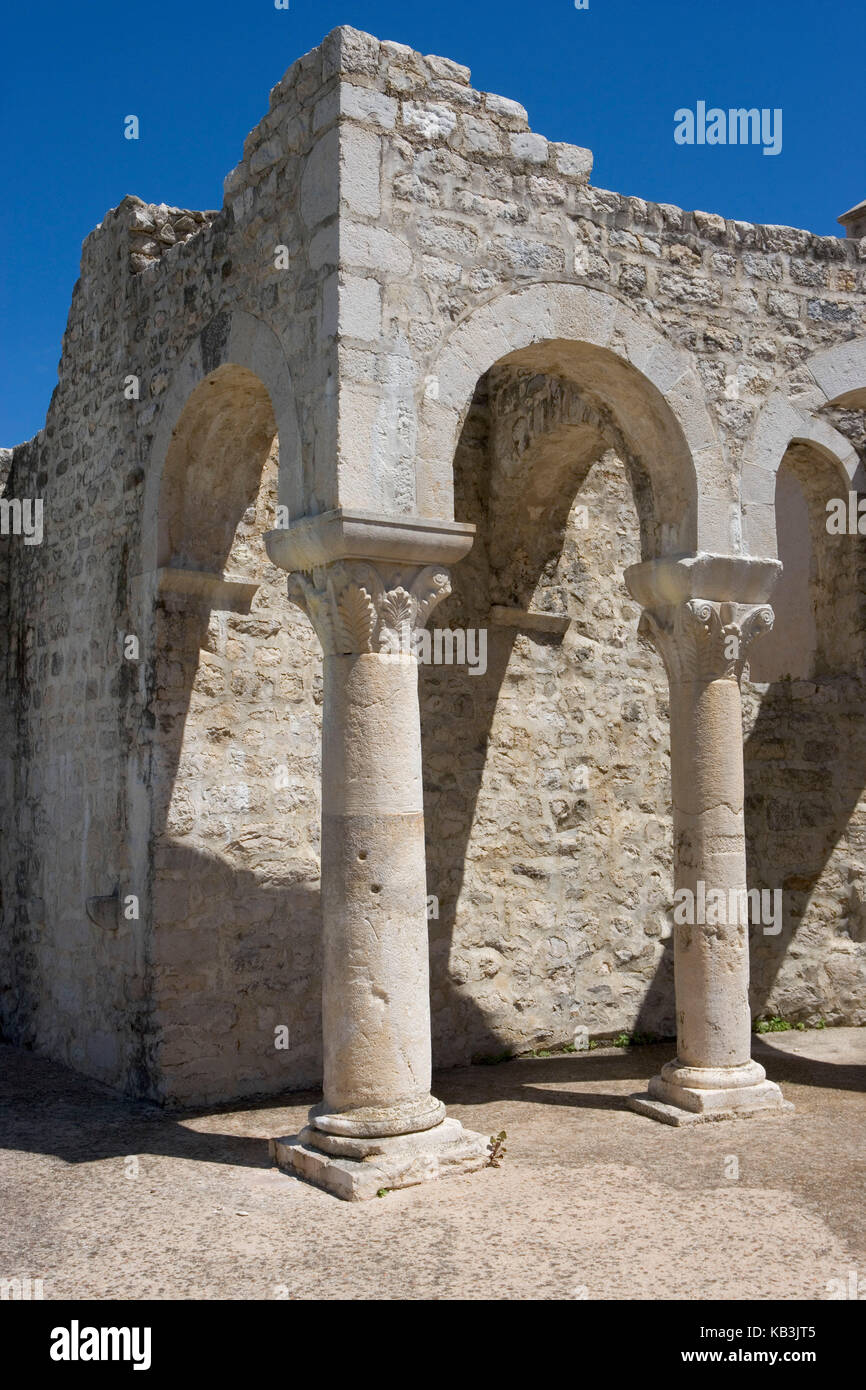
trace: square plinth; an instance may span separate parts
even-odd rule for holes
[[[723,1090],[706,1090],[688,1089],[667,1084],[657,1077],[650,1084],[650,1091],[629,1097],[628,1106],[638,1113],[670,1125],[681,1126],[740,1118],[786,1114],[793,1111],[794,1105],[784,1099],[778,1085],[765,1081],[755,1086]]]
[[[270,1140],[270,1156],[282,1170],[299,1176],[345,1200],[358,1201],[372,1198],[382,1191],[412,1186],[446,1176],[468,1173],[487,1166],[490,1158],[489,1141],[486,1136],[465,1129],[458,1121],[448,1118],[433,1129],[415,1134],[375,1140],[347,1140],[323,1134],[308,1126],[299,1135]]]

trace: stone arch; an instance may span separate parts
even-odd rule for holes
[[[278,499],[297,509],[302,495],[297,425],[287,366],[278,340],[263,323],[245,314],[220,315],[200,334],[178,368],[155,435],[148,488],[144,563],[137,600],[143,653],[140,681],[148,705],[141,738],[149,792],[135,848],[139,881],[148,883],[149,957],[152,985],[154,1071],[160,1099],[282,1088],[288,1078],[303,1085],[315,1082],[321,1066],[315,952],[320,933],[319,867],[314,845],[318,824],[318,726],[314,690],[321,668],[310,623],[285,603],[285,575],[267,561],[264,542]],[[306,1040],[289,1061],[263,1042],[262,1018],[281,1026],[283,1008],[292,1034]],[[199,1051],[190,1045],[192,1019]]]
[[[837,454],[830,452],[820,430],[815,431],[816,438],[794,438],[780,459],[774,476],[773,499],[774,533],[777,557],[784,567],[773,594],[774,629],[758,644],[751,660],[751,679],[763,684],[787,678],[816,679],[842,675],[859,664],[852,638],[860,629],[860,600],[858,592],[859,546],[851,538],[828,536],[826,503],[831,497],[845,496],[854,479],[851,461],[845,468]]]
[[[770,559],[777,557],[775,506],[776,475],[790,448],[810,449],[834,470],[841,488],[846,491],[862,482],[860,461],[850,442],[826,420],[819,419],[778,391],[765,404],[760,412],[744,458],[742,476],[743,533],[745,553]],[[829,400],[822,400],[819,404],[830,404]]]
[[[417,494],[420,515],[453,515],[452,461],[477,382],[494,365],[528,366],[576,381],[611,413],[628,444],[643,459],[652,482],[659,522],[660,549],[665,552],[693,551],[698,548],[727,552],[733,548],[735,499],[725,479],[724,459],[692,359],[610,294],[571,284],[545,283],[498,295],[474,311],[453,330],[428,372],[420,417]]]
[[[169,561],[162,514],[166,499],[164,488],[180,423],[194,427],[214,410],[202,411],[203,399],[198,393],[202,388],[220,397],[219,403],[228,408],[233,394],[259,395],[258,413],[264,416],[266,397],[280,448],[278,497],[293,518],[302,514],[304,493],[302,455],[298,418],[290,371],[279,339],[265,322],[242,310],[218,314],[198,335],[178,365],[165,398],[154,435],[145,490],[142,536],[142,570],[147,576]]]
[[[237,524],[258,489],[264,463],[278,433],[270,397],[260,378],[246,368],[229,363],[216,369],[193,390],[171,439],[164,464],[157,522],[157,566],[163,568],[221,573],[231,549]]]
[[[477,527],[474,546],[452,573],[453,590],[435,620],[446,629],[485,634],[483,670],[461,665],[421,668],[421,698],[428,834],[428,881],[440,896],[431,938],[434,1057],[438,1063],[458,1061],[461,1046],[483,1057],[566,1039],[573,1025],[673,1034],[675,1026],[670,942],[661,935],[670,888],[670,821],[666,758],[668,688],[659,662],[637,641],[638,611],[623,584],[622,574],[644,554],[643,504],[653,505],[647,489],[640,497],[609,418],[575,385],[559,376],[496,364],[479,383],[457,450],[454,469],[454,514]],[[623,950],[626,938],[648,993],[639,1001],[634,982],[607,981],[606,951]],[[528,984],[540,958],[547,959],[556,984],[537,992]],[[625,836],[606,834],[602,826],[629,825]],[[616,767],[628,764],[629,776],[620,779]],[[613,894],[594,885],[616,883]]]
[[[806,365],[823,399],[818,404],[831,404],[856,409],[866,408],[866,338],[851,340],[820,352],[813,356]]]
[[[864,668],[861,536],[827,534],[826,501],[866,489],[862,466],[849,439],[833,427],[831,407],[866,407],[866,341],[860,338],[820,351],[779,384],[759,415],[743,462],[744,531],[749,553],[775,557],[777,539],[784,572],[771,600],[777,616],[774,630],[756,646],[749,674],[761,685],[760,704],[745,744],[746,822],[751,881],[755,886],[785,884],[785,923],[779,937],[756,935],[752,955],[753,1001],[762,1014],[783,1013],[808,1021],[818,1010],[818,997],[847,965],[845,939],[862,940],[860,868],[849,830],[861,813],[866,775],[866,747],[859,737]],[[811,942],[822,940],[824,963],[809,982],[812,992],[793,1014],[789,1002],[800,978],[799,951],[788,949],[799,933]],[[828,921],[824,904],[838,882],[846,885],[841,907]]]

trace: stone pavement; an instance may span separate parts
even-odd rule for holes
[[[467,1128],[509,1134],[503,1166],[386,1195],[369,1203],[345,1203],[271,1167],[267,1139],[301,1128],[312,1094],[201,1112],[170,1112],[124,1100],[63,1068],[11,1047],[0,1047],[0,1278],[43,1278],[45,1298],[279,1299],[827,1299],[832,1279],[866,1288],[866,1211],[863,1204],[866,1030],[838,1029],[755,1038],[754,1053],[797,1107],[793,1113],[678,1130],[642,1118],[624,1105],[673,1053],[669,1045],[522,1060],[444,1072],[434,1091]]]

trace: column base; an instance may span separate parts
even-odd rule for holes
[[[791,1112],[794,1105],[785,1100],[778,1085],[766,1079],[764,1069],[754,1061],[732,1068],[703,1068],[685,1067],[675,1060],[664,1067],[660,1075],[650,1080],[647,1093],[630,1096],[628,1104],[636,1112],[675,1126],[748,1117],[759,1114]]]
[[[466,1129],[455,1119],[447,1118],[434,1128],[411,1134],[380,1138],[360,1138],[331,1135],[307,1126],[299,1135],[270,1140],[270,1156],[283,1171],[293,1173],[345,1200],[358,1201],[373,1198],[381,1191],[412,1186],[446,1176],[471,1172],[487,1166],[491,1154],[487,1136]]]
[[[308,1116],[311,1128],[329,1135],[362,1139],[394,1137],[427,1131],[438,1127],[446,1117],[446,1107],[442,1102],[429,1095],[383,1107],[365,1107],[339,1112],[329,1112],[324,1101],[311,1109]]]

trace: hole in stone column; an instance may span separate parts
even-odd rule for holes
[[[366,851],[360,851],[358,855],[359,861],[364,861],[367,859],[368,855]]]
[[[371,887],[371,892],[377,894],[381,892],[381,885],[373,884]]]

